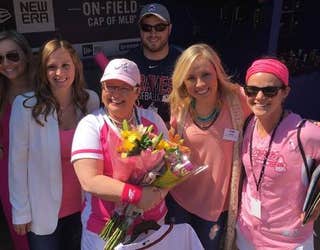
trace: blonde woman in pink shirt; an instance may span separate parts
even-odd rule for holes
[[[245,132],[242,148],[242,159],[246,175],[243,186],[240,211],[237,224],[237,247],[242,250],[259,249],[263,250],[276,249],[291,249],[308,250],[314,249],[313,242],[313,222],[302,226],[301,213],[308,185],[308,178],[297,140],[297,128],[302,119],[298,114],[292,113],[283,109],[282,104],[290,92],[289,81],[289,73],[287,67],[277,59],[263,58],[253,62],[247,71],[246,78],[245,94],[247,95],[247,103],[255,116],[249,122]],[[307,159],[313,159],[319,163],[320,159],[320,128],[310,122],[306,122],[301,130],[301,140]]]
[[[232,83],[222,66],[221,60],[215,51],[209,46],[205,44],[195,44],[186,49],[177,60],[172,79],[173,90],[170,96],[171,112],[171,124],[182,136],[186,145],[191,148],[191,159],[194,164],[201,165],[205,164],[209,166],[206,171],[185,181],[170,192],[171,196],[167,201],[168,211],[167,222],[183,223],[187,222],[195,229],[205,249],[218,249],[221,244],[226,249],[232,249],[238,204],[238,194],[241,171],[239,152],[243,120],[250,113],[245,103],[245,98],[240,86]],[[222,235],[227,232],[224,243]]]

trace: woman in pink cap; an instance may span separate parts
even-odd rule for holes
[[[240,212],[237,223],[237,248],[246,250],[255,249],[313,249],[313,222],[308,223],[302,227],[301,213],[308,186],[308,175],[298,146],[297,135],[297,128],[302,119],[299,115],[283,109],[282,104],[290,92],[289,81],[289,73],[287,67],[277,59],[265,58],[254,61],[247,71],[245,91],[247,102],[254,115],[249,121],[245,131],[242,147],[242,159],[246,174],[243,185]],[[307,159],[313,159],[318,163],[320,159],[320,128],[308,121],[302,127],[300,136]]]
[[[77,127],[74,138],[72,148],[72,160],[75,170],[85,194],[85,201],[84,208],[82,212],[82,220],[83,228],[81,246],[81,250],[103,249],[106,242],[99,237],[99,235],[107,221],[111,218],[115,210],[117,203],[126,203],[133,204],[144,210],[143,218],[147,220],[163,221],[167,210],[164,200],[167,191],[148,187],[143,188],[139,186],[130,184],[113,178],[113,174],[117,171],[117,166],[111,162],[110,149],[115,147],[115,141],[110,139],[113,135],[119,137],[119,130],[122,126],[123,120],[127,120],[132,127],[141,124],[147,126],[153,124],[155,134],[162,132],[167,138],[168,132],[164,123],[158,114],[150,110],[139,108],[135,104],[140,92],[140,73],[136,64],[130,60],[124,59],[113,59],[108,64],[101,79],[102,95],[102,101],[104,106],[95,112],[86,116],[82,119]]]

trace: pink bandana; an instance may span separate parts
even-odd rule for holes
[[[256,73],[262,72],[265,73],[270,73],[274,75],[279,79],[287,86],[288,86],[289,82],[289,73],[288,69],[283,63],[276,59],[260,59],[255,61],[254,61],[250,67],[248,69],[246,73],[246,79],[245,77],[246,82],[248,81],[249,77]]]

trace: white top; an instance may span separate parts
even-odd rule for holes
[[[26,104],[32,106],[36,103],[36,98],[30,98],[34,93],[30,92],[16,97],[13,103],[10,121],[9,154],[9,183],[10,201],[12,205],[13,224],[25,224],[31,222],[31,231],[37,234],[42,235],[51,234],[56,228],[58,220],[58,215],[61,203],[62,193],[62,183],[61,160],[58,119],[56,113],[48,115],[47,120],[43,127],[38,124],[32,116],[32,109],[23,106],[25,100],[29,98]],[[91,90],[87,90],[90,96],[87,105],[88,112],[91,112],[99,107],[100,103],[98,95]]]
[[[135,242],[130,244],[124,245],[121,243],[115,247],[115,250],[140,250],[144,249],[153,250],[175,249],[186,250],[199,250],[204,249],[200,241],[192,227],[186,223],[181,224],[169,225],[163,225],[156,231],[147,237],[140,241]]]

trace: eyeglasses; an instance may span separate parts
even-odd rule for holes
[[[261,91],[262,91],[264,96],[267,97],[273,97],[277,95],[279,90],[284,89],[287,87],[285,86],[269,86],[260,88],[260,87],[253,86],[249,86],[245,85],[244,88],[245,94],[249,97],[254,97]]]
[[[5,57],[6,59],[11,61],[12,62],[18,62],[20,60],[20,56],[18,52],[16,51],[11,51],[13,52],[8,52],[8,53],[4,55],[0,55],[0,64],[3,64],[4,62]]]
[[[104,84],[102,85],[104,90],[108,92],[113,94],[113,93],[117,92],[124,95],[127,94],[128,94],[134,90],[134,88],[118,86],[113,86]]]
[[[156,32],[161,32],[165,30],[169,24],[161,23],[155,25],[151,25],[142,23],[140,25],[140,29],[144,32],[151,32],[153,28]]]

